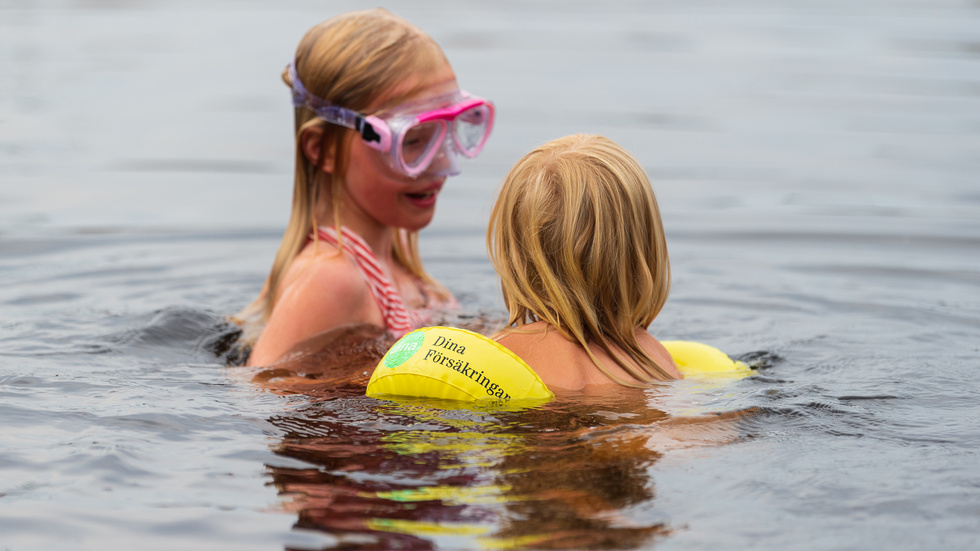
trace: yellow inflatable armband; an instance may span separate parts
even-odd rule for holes
[[[550,400],[554,395],[531,368],[519,357],[492,339],[467,330],[449,327],[426,327],[407,334],[393,345],[378,364],[367,385],[367,395],[372,397],[391,396],[422,397],[470,402],[483,401],[507,402],[526,400]],[[717,348],[691,341],[661,341],[685,377],[742,378],[754,373],[745,363],[732,360]]]
[[[373,397],[390,395],[435,398],[462,401],[495,401],[506,402],[529,399],[552,399],[554,395],[524,361],[497,342],[482,335],[463,329],[447,327],[430,327],[420,329],[406,335],[393,345],[378,364],[367,385],[367,395]]]
[[[661,341],[662,345],[667,349],[681,373],[686,377],[694,377],[705,376],[729,378],[742,378],[755,373],[746,363],[732,360],[723,351],[708,345],[691,341]]]

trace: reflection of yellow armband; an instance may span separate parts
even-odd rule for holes
[[[714,378],[742,378],[750,375],[755,372],[743,362],[732,360],[721,350],[705,344],[689,341],[660,341],[671,355],[681,373],[686,377],[708,376]]]
[[[526,363],[507,349],[491,339],[470,331],[448,327],[430,327],[417,330],[403,337],[393,345],[379,363],[368,382],[367,395],[374,397],[388,395],[436,398],[464,401],[499,401],[552,399],[554,395]]]

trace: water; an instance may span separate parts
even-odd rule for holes
[[[661,337],[699,340],[768,367],[755,378],[716,387],[685,381],[651,391],[521,412],[444,409],[430,404],[395,405],[362,398],[356,380],[289,396],[267,390],[218,356],[229,329],[221,320],[257,294],[286,220],[291,174],[290,117],[286,91],[277,78],[304,30],[329,15],[357,7],[356,2],[90,1],[0,1],[0,549],[140,549],[531,548],[973,549],[980,538],[980,383],[976,382],[980,336],[980,40],[980,4],[945,0],[817,2],[618,2],[391,2],[389,8],[425,28],[444,46],[464,88],[497,102],[498,124],[487,150],[445,189],[435,222],[422,235],[426,264],[474,316],[499,317],[502,306],[484,251],[483,234],[495,186],[514,160],[536,144],[573,132],[601,132],[632,150],[653,177],[668,233],[675,279],[670,301],[651,329]]]

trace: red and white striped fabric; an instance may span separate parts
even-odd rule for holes
[[[341,227],[343,242],[342,250],[355,264],[371,291],[382,313],[387,330],[396,336],[400,337],[415,329],[425,326],[429,323],[429,316],[419,311],[408,311],[397,289],[382,270],[381,266],[373,252],[360,236],[345,227]],[[335,227],[322,226],[317,229],[316,236],[335,247],[341,248]]]

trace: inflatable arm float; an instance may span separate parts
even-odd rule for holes
[[[464,329],[448,327],[426,327],[407,334],[392,346],[378,364],[367,385],[367,395],[372,397],[395,396],[420,397],[470,402],[493,401],[501,402],[546,401],[555,396],[533,370],[519,357],[492,339]],[[754,373],[746,364],[732,360],[717,348],[691,341],[662,341],[684,377],[721,376],[728,378],[741,378]]]

